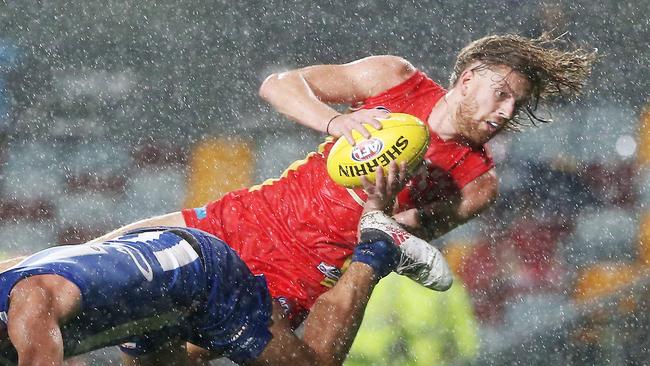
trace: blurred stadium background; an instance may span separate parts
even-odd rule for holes
[[[400,54],[445,86],[457,52],[468,42],[488,34],[511,32],[533,37],[551,29],[572,43],[598,49],[603,58],[594,71],[585,97],[547,110],[555,123],[501,136],[491,144],[501,178],[501,195],[496,205],[483,215],[440,240],[458,277],[454,291],[448,294],[425,293],[394,277],[378,290],[378,298],[388,292],[396,303],[374,299],[349,364],[534,365],[640,365],[649,363],[650,173],[650,114],[648,93],[650,77],[650,1],[443,1],[382,0],[349,2],[168,1],[78,0],[48,2],[25,0],[0,3],[0,231],[2,256],[10,257],[58,243],[78,243],[133,220],[199,205],[227,191],[277,176],[287,165],[313,149],[324,137],[281,118],[258,99],[256,91],[264,77],[273,72],[318,63],[342,63],[373,54]],[[111,351],[72,361],[76,364],[110,364],[115,356]]]

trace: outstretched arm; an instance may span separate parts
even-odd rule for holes
[[[369,137],[368,131],[361,124],[366,123],[376,128],[382,128],[375,118],[384,117],[387,112],[379,110],[361,110],[348,114],[339,116],[339,112],[328,105],[333,104],[343,104],[352,105],[402,82],[412,75],[415,70],[412,65],[400,57],[392,56],[373,56],[342,65],[318,65],[270,75],[263,83],[259,92],[260,96],[286,117],[315,130],[328,133],[334,137],[345,136],[353,144],[351,130],[356,130]]]
[[[360,325],[365,307],[371,292],[378,280],[372,268],[362,263],[352,263],[346,272],[332,289],[320,296],[312,308],[310,315],[306,321],[304,340],[300,340],[292,331],[289,322],[283,315],[279,304],[274,304],[273,326],[269,327],[274,337],[253,365],[338,365],[342,364]]]
[[[353,271],[346,275],[342,276],[334,288],[321,296],[311,310],[310,316],[306,320],[304,340],[319,356],[324,357],[328,364],[341,364],[344,360],[359,329],[368,300],[379,278],[368,265],[352,262],[347,271]]]

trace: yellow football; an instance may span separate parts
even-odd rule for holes
[[[377,168],[382,167],[385,173],[391,161],[406,162],[410,171],[419,165],[428,147],[429,139],[429,131],[427,125],[415,116],[402,113],[390,113],[387,118],[380,120],[382,127],[379,131],[369,125],[365,125],[372,137],[365,139],[359,132],[353,131],[355,146],[350,145],[345,137],[340,137],[331,149],[327,161],[327,169],[330,176],[335,182],[349,188],[361,187],[360,177],[365,176],[373,183]]]

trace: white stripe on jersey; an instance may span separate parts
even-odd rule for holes
[[[107,254],[107,252],[99,246],[82,244],[80,245],[72,245],[58,246],[44,250],[26,258],[12,268],[23,266],[27,261],[30,266],[42,265],[49,262],[67,258],[91,255]]]
[[[199,257],[198,254],[186,240],[182,239],[178,244],[163,250],[154,252],[156,258],[164,271],[168,271],[173,270],[188,264],[194,261]]]

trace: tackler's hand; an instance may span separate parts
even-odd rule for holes
[[[368,199],[364,205],[364,213],[374,211],[382,211],[391,216],[397,194],[402,190],[408,179],[408,175],[407,166],[405,162],[399,164],[393,161],[389,164],[387,174],[385,174],[383,169],[379,168],[375,175],[375,181],[373,185],[365,176],[361,177],[362,186],[368,195]]]

